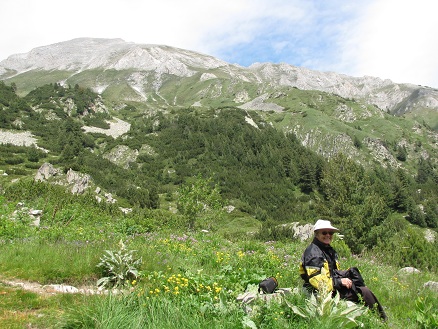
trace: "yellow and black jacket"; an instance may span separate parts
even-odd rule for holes
[[[304,282],[304,287],[308,289],[311,292],[318,290],[324,289],[329,292],[336,290],[341,288],[341,282],[340,278],[334,277],[333,272],[335,269],[339,269],[338,257],[336,251],[329,245],[325,245],[315,238],[306,249],[303,254],[300,266],[300,274]]]

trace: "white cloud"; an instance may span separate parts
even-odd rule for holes
[[[138,43],[151,43],[166,44],[171,46],[209,50],[218,49],[223,46],[231,46],[237,43],[248,42],[258,37],[267,24],[271,24],[275,21],[279,24],[305,19],[306,13],[302,4],[308,2],[301,0],[290,1],[274,0],[208,0],[169,0],[153,1],[131,0],[78,0],[68,4],[54,0],[7,0],[2,12],[10,14],[3,17],[0,26],[10,31],[9,36],[2,36],[4,46],[0,53],[2,58],[17,52],[26,52],[35,47],[85,36],[96,37],[120,38]]]
[[[9,32],[0,34],[0,61],[13,54],[27,52],[34,48],[80,37],[123,38],[127,42],[161,44],[203,52],[231,62],[250,64],[257,61],[283,62],[324,71],[333,71],[357,76],[368,75],[391,79],[396,82],[410,82],[438,87],[438,41],[435,32],[438,26],[435,17],[435,0],[357,0],[353,1],[335,0],[177,0],[78,0],[68,3],[57,0],[2,0],[2,18],[0,28]]]
[[[349,40],[344,44],[345,60],[351,64],[350,73],[356,75],[365,75],[378,76],[382,78],[388,78],[396,82],[403,83],[407,82],[438,87],[438,36],[435,32],[438,28],[438,20],[436,20],[437,4],[432,0],[417,0],[413,1],[399,0],[376,0],[366,7],[356,26],[352,26],[351,32],[348,36]]]

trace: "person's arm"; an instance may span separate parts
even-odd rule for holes
[[[334,271],[333,284],[333,288],[337,290],[340,290],[343,285],[344,287],[343,281],[341,281],[345,279],[339,276],[336,276],[336,270]],[[337,266],[339,269],[339,266],[337,262]]]
[[[353,283],[351,279],[347,278],[344,273],[348,271],[340,271],[339,268],[339,264],[336,256],[336,265],[337,269],[334,271],[333,280],[333,285],[334,289],[339,290],[343,287],[345,287],[349,289],[352,288]]]
[[[339,290],[342,288],[340,287],[345,287],[349,289],[351,289],[353,285],[353,281],[349,278],[344,278],[338,277],[340,278],[334,278],[333,280],[334,284],[334,288],[337,290]]]

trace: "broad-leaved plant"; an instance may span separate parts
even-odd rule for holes
[[[316,297],[313,293],[306,301],[304,307],[299,307],[295,305],[292,305],[286,301],[287,304],[294,313],[306,319],[320,323],[325,328],[353,328],[361,326],[361,322],[356,319],[367,312],[367,308],[358,304],[340,299],[339,293],[333,298],[330,293],[323,293]]]
[[[101,288],[108,288],[123,287],[125,284],[130,283],[138,278],[139,274],[139,268],[142,263],[142,258],[135,258],[134,256],[135,250],[128,250],[122,240],[119,241],[119,251],[114,251],[106,250],[104,255],[100,259],[100,263],[96,266],[102,269],[104,276],[98,280],[97,285]]]

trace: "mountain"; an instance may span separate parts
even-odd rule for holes
[[[231,107],[260,112],[270,124],[286,132],[292,132],[301,140],[302,144],[327,157],[343,152],[363,164],[371,164],[376,161],[384,166],[414,168],[413,163],[421,159],[437,159],[438,137],[438,93],[436,89],[409,84],[399,84],[373,77],[352,77],[331,72],[320,72],[285,64],[257,63],[247,67],[230,64],[210,56],[187,50],[161,45],[142,45],[126,42],[120,39],[99,39],[82,38],[33,49],[29,53],[12,55],[0,63],[0,79],[16,85],[18,95],[24,96],[37,87],[56,82],[62,85],[87,87],[101,95],[110,108],[125,108],[128,104],[147,112],[175,110],[189,108],[207,109],[212,108]],[[409,160],[405,162],[397,161],[397,154],[401,148]]]
[[[98,39],[80,38],[69,41],[36,48],[25,54],[12,55],[0,63],[4,71],[12,70],[17,74],[33,70],[66,70],[78,73],[87,70],[97,69],[112,70],[123,70],[154,71],[184,77],[190,77],[194,72],[188,67],[211,69],[228,65],[228,64],[212,57],[189,51],[165,46],[151,45],[140,45],[126,42],[120,39]]]
[[[88,175],[86,180],[114,196],[122,207],[159,208],[168,211],[177,208],[179,188],[200,175],[211,178],[220,185],[222,196],[242,213],[265,222],[270,218],[284,223],[292,218],[338,217],[348,228],[351,218],[366,223],[361,230],[380,224],[391,213],[403,213],[412,223],[433,228],[438,226],[437,190],[438,174],[437,91],[431,88],[393,82],[371,77],[356,78],[329,72],[319,72],[284,64],[259,63],[246,67],[230,64],[207,55],[161,45],[139,45],[118,39],[77,39],[34,49],[28,53],[11,56],[0,63],[0,167],[5,175],[0,176],[0,185],[8,186],[24,176],[33,176],[46,162],[72,177],[70,169]],[[371,243],[363,240],[358,245]]]
[[[345,98],[358,99],[375,106],[388,113],[416,118],[437,130],[438,122],[435,115],[438,110],[438,90],[432,88],[409,84],[400,84],[374,77],[352,77],[331,72],[320,72],[285,64],[259,63],[246,67],[230,64],[210,56],[187,50],[159,45],[144,45],[126,42],[120,39],[100,39],[81,38],[36,48],[27,53],[13,55],[0,62],[0,79],[7,81],[14,81],[22,92],[26,93],[34,88],[50,81],[73,84],[77,83],[91,88],[97,92],[111,94],[118,100],[135,100],[156,105],[186,106],[206,104],[205,97],[224,98],[233,105],[240,106],[253,100],[262,93],[275,91],[287,87],[294,87],[304,90],[317,90],[338,95]],[[188,97],[179,94],[187,93],[187,87],[194,92]],[[174,93],[168,96],[166,91]]]
[[[96,246],[124,240],[135,245],[155,237],[173,249],[181,256],[184,250],[194,255],[184,242],[191,236],[200,238],[213,248],[211,253],[197,254],[201,267],[212,260],[220,243],[210,232],[219,232],[225,242],[243,241],[235,250],[254,251],[253,237],[267,242],[259,249],[263,253],[283,244],[287,246],[287,256],[265,259],[269,269],[294,258],[295,229],[302,230],[317,218],[329,219],[344,234],[335,247],[346,256],[364,251],[385,268],[392,264],[400,267],[414,266],[429,272],[436,271],[438,214],[438,147],[436,90],[372,77],[355,78],[333,73],[318,72],[283,64],[260,63],[245,67],[230,64],[204,54],[160,45],[138,45],[120,40],[76,39],[71,41],[37,48],[26,54],[13,55],[0,64],[0,240],[11,246],[24,246],[24,251],[47,242],[57,248],[88,247],[95,254]],[[157,249],[157,255],[170,259],[163,249]],[[94,278],[96,273],[91,268],[89,277]],[[183,265],[182,272],[192,271]]]

